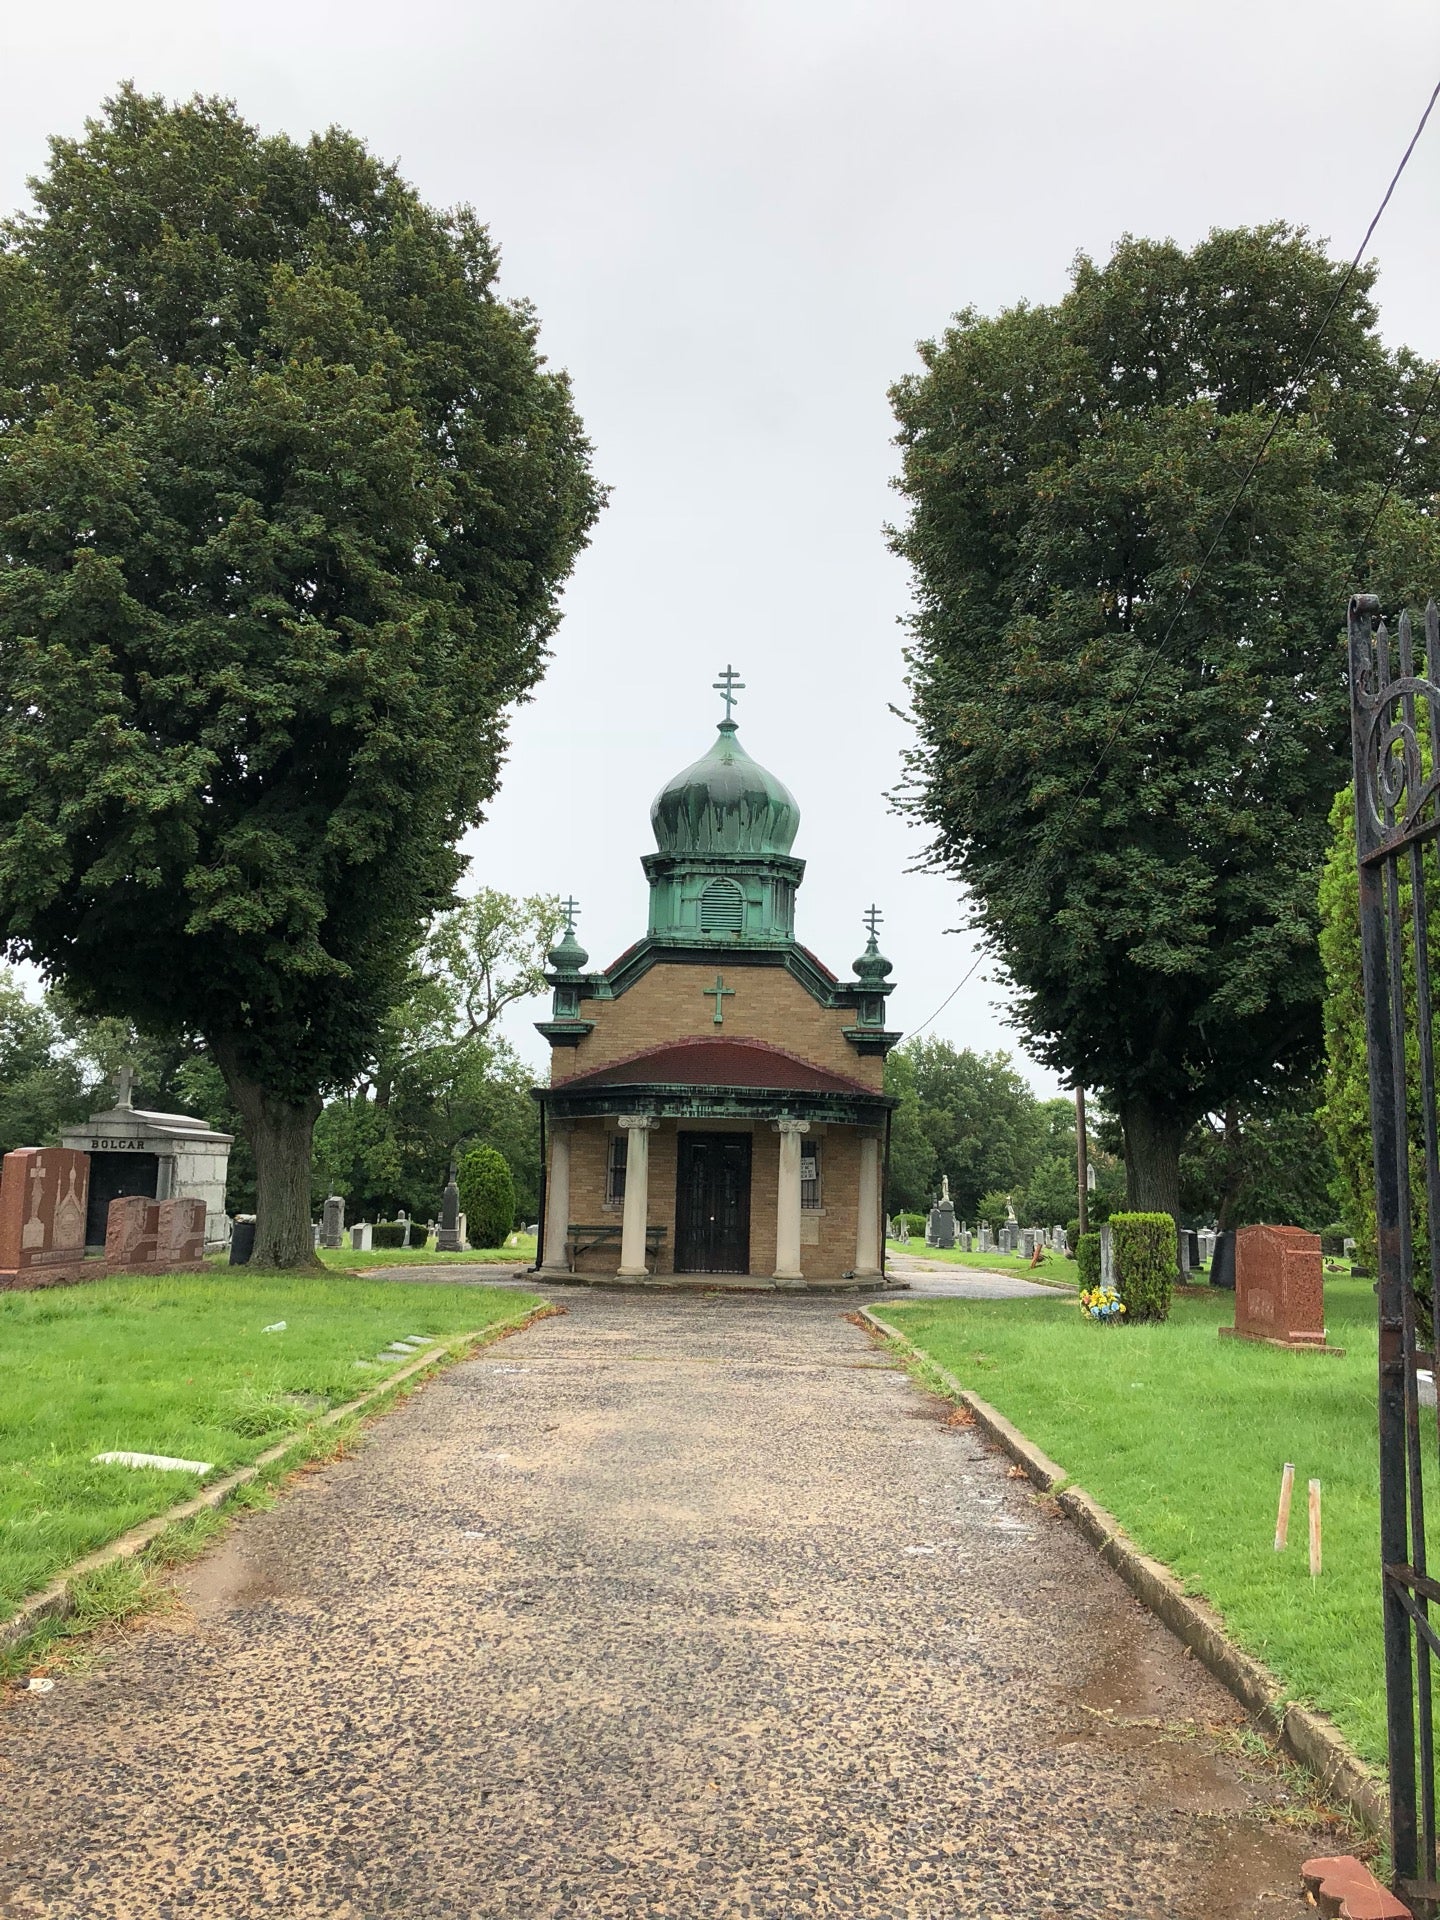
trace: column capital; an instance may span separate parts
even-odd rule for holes
[[[771,1123],[773,1130],[780,1134],[797,1134],[802,1135],[809,1132],[811,1123],[806,1119],[787,1118],[777,1119]]]
[[[642,1130],[649,1131],[658,1129],[660,1122],[657,1116],[646,1114],[622,1114],[617,1116],[617,1123],[620,1128],[626,1130]]]

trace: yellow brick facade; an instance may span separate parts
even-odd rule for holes
[[[594,1030],[576,1046],[554,1049],[551,1083],[557,1085],[654,1046],[684,1038],[758,1039],[782,1048],[835,1073],[879,1091],[883,1084],[883,1060],[877,1056],[861,1056],[842,1031],[856,1021],[853,1009],[824,1009],[795,977],[782,967],[746,965],[741,957],[727,961],[722,954],[717,964],[660,960],[618,999],[583,1001],[583,1017],[595,1022]],[[714,1025],[715,999],[704,991],[713,985],[718,972],[734,995],[723,1000],[723,1027]]]
[[[663,1229],[663,1238],[648,1262],[656,1279],[674,1275],[677,1237],[676,1193],[679,1135],[683,1131],[751,1133],[752,1141],[749,1252],[749,1274],[762,1277],[772,1274],[775,1266],[780,1138],[767,1123],[720,1119],[665,1119],[649,1139],[648,1226]],[[801,1212],[801,1265],[806,1281],[836,1281],[853,1272],[857,1259],[859,1130],[837,1124],[815,1123],[812,1131],[819,1146],[821,1205]],[[611,1143],[619,1130],[613,1117],[576,1120],[569,1138],[573,1271],[585,1278],[613,1276],[618,1264],[621,1209],[606,1199],[607,1173]],[[870,1260],[878,1264],[881,1251],[878,1241]],[[608,1229],[603,1240],[585,1230]]]

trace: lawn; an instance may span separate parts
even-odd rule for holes
[[[1295,1699],[1329,1713],[1367,1760],[1384,1764],[1384,1697],[1379,1589],[1375,1299],[1370,1281],[1326,1276],[1326,1303],[1331,1341],[1347,1349],[1341,1361],[1218,1339],[1216,1329],[1233,1318],[1234,1295],[1203,1290],[1177,1297],[1169,1323],[1108,1328],[1084,1322],[1072,1299],[890,1303],[876,1310],[980,1396],[997,1407],[1117,1518],[1142,1548],[1171,1566],[1190,1589],[1216,1605],[1237,1642],[1271,1666]],[[1312,1476],[1323,1485],[1323,1570],[1313,1583],[1308,1572],[1305,1484]],[[1288,1550],[1277,1555],[1272,1546],[1281,1470],[1288,1460],[1297,1470]]]
[[[945,1250],[929,1247],[922,1238],[913,1237],[907,1241],[888,1240],[887,1245],[890,1250],[984,1271],[1014,1273],[1044,1284],[1078,1286],[1078,1267],[1073,1257],[1049,1253],[1039,1267],[1033,1268],[1025,1256],[997,1253],[967,1253],[957,1248]]]
[[[318,1256],[326,1266],[341,1271],[420,1265],[501,1265],[509,1267],[527,1267],[535,1264],[536,1242],[534,1236],[521,1235],[516,1246],[497,1249],[473,1250],[459,1253],[437,1252],[432,1245],[429,1249],[396,1248],[356,1251],[347,1246],[337,1249],[321,1249]]]
[[[132,1526],[194,1493],[202,1483],[194,1474],[91,1463],[99,1451],[130,1450],[211,1462],[218,1473],[249,1462],[273,1443],[384,1380],[413,1356],[381,1356],[389,1344],[412,1334],[449,1338],[526,1311],[536,1297],[512,1290],[285,1275],[248,1277],[240,1270],[202,1275],[108,1280],[69,1288],[0,1293],[0,1619],[72,1562]],[[283,1319],[284,1331],[263,1331]]]

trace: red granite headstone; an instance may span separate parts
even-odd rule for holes
[[[1319,1236],[1294,1227],[1255,1225],[1236,1230],[1234,1242],[1235,1278],[1235,1325],[1219,1329],[1222,1335],[1266,1342],[1292,1348],[1338,1354],[1341,1350],[1327,1346],[1324,1318],[1323,1271]]]
[[[153,1267],[155,1263],[155,1243],[160,1224],[160,1204],[158,1200],[148,1200],[143,1193],[132,1193],[110,1203],[105,1215],[105,1263],[107,1267]]]
[[[162,1264],[175,1266],[198,1265],[203,1261],[206,1214],[205,1200],[198,1198],[179,1198],[161,1202],[158,1207],[157,1256]]]
[[[78,1268],[84,1259],[89,1156],[76,1148],[19,1148],[6,1155],[0,1168],[0,1285],[43,1284],[45,1280],[69,1277],[66,1269]]]

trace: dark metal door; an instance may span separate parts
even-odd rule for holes
[[[1431,1912],[1436,1891],[1436,1810],[1431,1661],[1440,1644],[1428,1613],[1440,1590],[1427,1571],[1418,1367],[1433,1370],[1440,1345],[1440,1182],[1428,902],[1440,832],[1440,619],[1433,599],[1426,610],[1424,656],[1417,669],[1410,618],[1402,614],[1394,644],[1372,595],[1350,601],[1349,644],[1360,919],[1378,1242],[1380,1517],[1392,1857],[1397,1887],[1418,1911]],[[1416,1237],[1422,1237],[1420,1294],[1416,1290]],[[1426,1416],[1427,1439],[1436,1442],[1434,1416]]]
[[[749,1268],[749,1236],[751,1141],[749,1134],[681,1132],[679,1136],[677,1178],[676,1264],[678,1272],[747,1273]]]
[[[87,1212],[86,1245],[91,1248],[104,1247],[108,1210],[111,1201],[117,1198],[136,1196],[156,1197],[159,1172],[158,1155],[152,1153],[92,1151],[90,1155],[90,1171]]]

